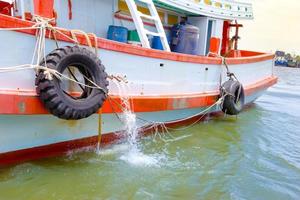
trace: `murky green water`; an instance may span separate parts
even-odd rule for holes
[[[117,145],[110,149],[104,150],[99,154],[82,152],[65,157],[32,162],[0,170],[0,199],[10,200],[15,199],[125,199],[233,199],[277,200],[300,199],[300,69],[276,68],[277,73],[280,77],[280,83],[272,88],[251,107],[241,114],[238,118],[218,118],[205,122],[187,130],[172,132],[172,135],[154,136],[142,139],[138,147],[139,151],[132,150],[127,144]]]

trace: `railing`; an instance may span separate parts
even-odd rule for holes
[[[11,9],[11,15],[14,16],[21,16],[22,19],[25,19],[25,14],[26,10],[25,1],[26,3],[26,4],[30,4],[31,7],[33,4],[32,0],[0,0],[0,2],[5,2],[9,4],[14,4],[14,5]],[[17,5],[17,9],[16,7]]]
[[[187,14],[196,14],[227,19],[252,19],[253,17],[253,12],[252,5],[249,3],[240,2],[228,0],[154,0],[157,2],[169,5],[170,6],[178,8],[179,10],[183,10],[187,12]]]

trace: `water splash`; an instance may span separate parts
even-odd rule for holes
[[[120,117],[124,126],[123,128],[125,131],[127,140],[130,145],[135,146],[137,145],[138,128],[136,118],[136,114],[132,111],[133,109],[133,105],[130,100],[129,91],[130,88],[129,88],[127,84],[122,84],[124,83],[117,82],[117,86],[119,91],[119,93],[121,100],[122,114]]]
[[[120,117],[124,126],[123,129],[125,130],[126,138],[127,142],[129,146],[129,149],[123,153],[120,157],[120,160],[122,160],[130,164],[137,166],[158,166],[159,161],[153,156],[145,155],[142,151],[139,146],[138,139],[139,128],[137,123],[137,119],[136,115],[133,111],[133,105],[131,102],[129,93],[130,89],[127,84],[120,82],[115,81],[116,84],[119,91],[119,94],[121,98],[122,114]]]

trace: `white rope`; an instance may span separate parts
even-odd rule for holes
[[[0,73],[5,73],[19,71],[23,70],[34,69],[38,72],[39,70],[43,70],[45,75],[48,80],[52,80],[54,76],[59,79],[65,79],[76,83],[85,87],[94,89],[98,89],[102,90],[106,95],[107,91],[85,76],[84,75],[85,79],[89,81],[93,86],[88,85],[80,82],[65,75],[61,73],[56,70],[48,68],[46,61],[46,36],[47,28],[51,32],[48,34],[54,33],[58,33],[62,35],[68,39],[78,44],[77,38],[72,38],[65,34],[61,31],[50,24],[54,19],[46,19],[39,16],[34,16],[32,20],[36,22],[32,27],[10,28],[0,28],[0,31],[8,31],[31,30],[37,30],[36,35],[37,38],[31,62],[31,64],[27,64],[19,65],[11,67],[0,67]],[[91,41],[86,33],[85,37],[89,46],[92,47]],[[95,35],[93,35],[95,42],[95,49],[97,49],[97,39]],[[45,66],[40,66],[40,64],[43,60]],[[85,32],[81,31],[79,32],[83,34]],[[71,32],[73,37],[75,34]],[[80,30],[75,30],[78,32]],[[97,53],[97,50],[94,51]]]
[[[14,28],[0,28],[0,31],[8,31],[31,30],[37,30],[36,36],[37,38],[31,64],[27,64],[10,67],[4,67],[0,68],[0,73],[12,72],[31,69],[35,69],[36,71],[40,70],[44,70],[44,75],[45,73],[47,79],[52,80],[54,76],[59,79],[66,79],[88,88],[99,89],[106,93],[106,91],[95,83],[86,77],[85,77],[88,81],[94,85],[94,86],[87,85],[71,78],[57,71],[58,70],[51,69],[47,67],[45,50],[46,32],[47,29],[54,33],[58,33],[77,44],[78,42],[74,32],[80,32],[77,30],[71,32],[72,38],[65,34],[57,28],[53,27],[50,23],[53,19],[45,19],[38,16],[34,16],[33,20],[37,23],[30,27]],[[167,123],[174,123],[179,122],[183,120],[188,120],[198,116],[204,116],[214,107],[221,104],[223,100],[224,96],[221,98],[212,105],[204,110],[196,114],[186,118],[178,120],[171,121]],[[180,129],[167,128],[164,122],[151,121],[138,117],[138,119],[153,125],[156,130],[159,125],[166,130],[170,129],[175,130],[184,130]],[[189,128],[199,122],[203,118],[201,117],[190,125],[184,128],[185,129]],[[89,34],[85,34],[86,39],[89,46],[91,47],[91,41],[87,39]],[[95,47],[97,50],[97,38],[93,35],[95,39]],[[45,63],[45,66],[40,66],[42,59]],[[225,63],[225,58],[222,57],[222,63]]]
[[[140,129],[141,129],[145,127],[148,129],[154,129],[156,135],[159,126],[160,127],[163,128],[164,131],[168,132],[168,130],[184,130],[189,128],[193,126],[199,122],[205,115],[209,113],[210,110],[216,106],[221,106],[225,97],[228,95],[232,95],[233,94],[225,93],[223,94],[225,95],[221,94],[223,96],[220,98],[213,104],[200,112],[186,118],[181,119],[167,122],[161,122],[148,120],[137,116],[137,119],[147,123],[140,127]],[[169,128],[164,124],[168,123],[170,124],[179,122],[192,119],[199,116],[199,119],[198,119],[194,122],[188,126],[186,126],[183,128]],[[122,124],[123,122],[121,119],[121,118],[117,112],[115,112],[113,106],[110,101],[111,99],[123,112],[124,110],[124,109],[122,105],[110,98],[108,99],[114,112],[119,120],[120,120]],[[225,63],[225,59],[226,58],[222,57],[222,63]],[[222,87],[221,84],[220,82],[220,87]],[[119,80],[117,79],[116,79],[117,81]]]
[[[26,27],[12,28],[0,28],[0,31],[13,31],[28,30],[35,30],[39,28],[35,27],[31,26],[33,27]]]
[[[204,110],[200,112],[186,118],[181,119],[167,122],[163,123],[165,122],[152,121],[148,120],[138,117],[138,119],[139,119],[146,122],[150,124],[153,124],[153,126],[161,126],[166,130],[171,130],[176,131],[189,129],[190,128],[197,124],[205,115],[209,113],[210,110],[216,106],[221,105],[222,102],[224,97],[222,97],[212,105],[207,108]],[[194,122],[188,126],[186,126],[183,128],[171,128],[166,126],[165,124],[168,123],[170,124],[175,123],[192,119],[199,116],[200,118],[198,119]],[[147,126],[146,124],[145,126]]]
[[[222,104],[223,100],[228,94],[226,94],[217,100],[215,103],[204,110],[186,118],[181,119],[167,122],[163,122],[148,120],[137,116],[136,118],[141,121],[146,122],[140,129],[144,129],[142,128],[146,127],[146,129],[154,129],[156,135],[158,132],[158,128],[161,127],[162,129],[168,133],[168,130],[178,131],[179,130],[185,130],[190,128],[197,124],[200,120],[201,121],[204,116],[209,113],[210,110],[216,106],[220,106]],[[199,116],[199,119],[198,119],[194,122],[188,126],[186,126],[183,128],[171,128],[166,126],[165,124],[168,123],[170,124],[179,122],[187,120],[192,119]],[[123,123],[120,116],[119,115],[115,110],[113,107],[113,106],[110,101],[111,99],[123,112],[124,110],[123,106],[114,100],[110,98],[109,97],[109,102],[114,112],[121,123]]]
[[[20,71],[25,70],[33,69],[40,70],[44,70],[44,74],[47,76],[49,74],[50,74],[61,80],[64,79],[71,81],[88,88],[95,89],[99,89],[106,93],[108,92],[99,86],[94,82],[86,77],[85,77],[88,81],[94,85],[95,86],[91,86],[75,80],[57,71],[58,70],[51,69],[47,67],[37,65],[27,64],[23,64],[25,65],[20,65],[12,67],[6,67],[0,68],[0,73],[4,73]]]

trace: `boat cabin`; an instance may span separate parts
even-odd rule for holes
[[[243,3],[232,0],[180,0],[176,1],[172,0],[140,0],[138,1],[130,0],[49,0],[45,1],[41,0],[0,0],[0,13],[21,18],[24,20],[32,20],[33,15],[37,15],[47,18],[54,18],[53,25],[63,28],[80,30],[87,33],[94,33],[97,37],[104,38],[133,45],[137,45],[149,48],[180,53],[205,56],[211,53],[219,55],[233,56],[232,51],[238,56],[238,29],[243,26],[238,24],[236,20],[251,19],[253,18],[252,8],[251,4]],[[232,36],[230,29],[235,29]],[[154,3],[155,7],[150,5]]]

